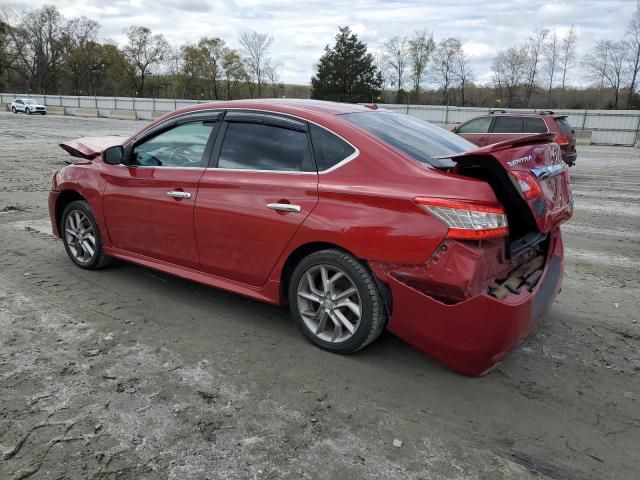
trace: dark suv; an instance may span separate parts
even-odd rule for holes
[[[532,134],[551,132],[556,134],[555,142],[559,144],[564,162],[570,166],[574,165],[577,158],[575,132],[569,123],[565,115],[557,115],[550,111],[545,111],[537,113],[524,113],[518,112],[508,113],[504,111],[494,111],[486,115],[476,117],[454,128],[453,132],[479,146],[483,146]]]

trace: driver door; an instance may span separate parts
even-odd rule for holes
[[[190,268],[198,268],[199,261],[194,232],[193,212],[199,181],[205,171],[204,166],[208,160],[219,123],[216,114],[207,119],[200,114],[190,121],[188,116],[159,130],[155,129],[136,140],[126,150],[127,165],[108,166],[104,196],[104,211],[107,230],[112,244],[119,249]]]

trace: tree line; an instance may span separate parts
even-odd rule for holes
[[[132,26],[126,31],[127,42],[122,48],[110,41],[99,42],[100,23],[85,17],[66,19],[54,5],[33,10],[19,11],[6,8],[0,11],[0,89],[41,94],[58,94],[223,99],[270,96],[305,94],[308,90],[285,85],[280,82],[278,72],[269,54],[273,39],[268,33],[243,32],[238,39],[239,49],[230,48],[223,39],[216,37],[202,37],[198,42],[177,47],[170,44],[162,34],[155,33],[145,26]]]
[[[562,36],[559,31],[537,28],[524,44],[510,47],[498,53],[491,64],[492,82],[479,83],[462,40],[455,36],[439,39],[425,29],[406,36],[394,36],[372,50],[348,27],[339,27],[334,45],[327,45],[317,64],[310,86],[283,84],[271,55],[273,36],[267,33],[243,32],[237,40],[239,48],[233,49],[220,37],[203,37],[195,43],[179,46],[171,45],[162,34],[153,32],[145,26],[131,26],[126,33],[126,44],[120,47],[113,42],[100,40],[100,24],[85,17],[66,18],[53,6],[23,11],[6,8],[0,11],[0,90],[32,93],[218,99],[269,97],[304,97],[340,101],[540,108],[640,108],[638,89],[640,66],[640,0],[626,29],[618,39],[598,41],[582,59],[575,54],[578,38],[574,25]],[[589,86],[576,87],[567,81],[579,65],[586,74]]]

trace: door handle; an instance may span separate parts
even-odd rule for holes
[[[190,199],[192,195],[188,192],[180,191],[168,191],[166,194],[171,197],[175,198],[184,199]]]
[[[301,207],[298,205],[291,204],[287,203],[271,203],[267,205],[267,208],[278,211],[289,212],[294,212],[298,213],[301,211]]]

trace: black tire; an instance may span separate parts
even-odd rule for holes
[[[312,253],[299,262],[292,274],[288,290],[289,305],[294,320],[310,342],[323,349],[337,354],[348,354],[353,353],[367,346],[379,336],[386,325],[387,317],[384,301],[372,272],[361,262],[346,252],[335,249],[329,249]],[[360,321],[351,337],[344,341],[335,343],[321,339],[310,329],[303,319],[299,310],[298,299],[298,291],[302,279],[308,271],[320,266],[329,266],[341,270],[348,278],[356,289],[359,297],[361,312]]]
[[[31,110],[28,108],[26,108],[25,113],[29,115],[31,115]]]
[[[14,107],[16,106],[12,107],[12,112],[15,114],[17,114],[17,109]]]
[[[72,202],[67,205],[63,212],[60,223],[60,230],[65,249],[70,259],[78,266],[83,269],[94,270],[104,268],[108,266],[112,263],[113,259],[104,253],[102,246],[100,231],[90,207],[86,201],[82,200],[78,200]],[[93,235],[95,239],[95,246],[94,251],[90,258],[84,261],[80,261],[73,253],[73,247],[69,243],[68,236],[66,231],[67,223],[67,219],[69,215],[77,211],[84,215],[91,225]]]

